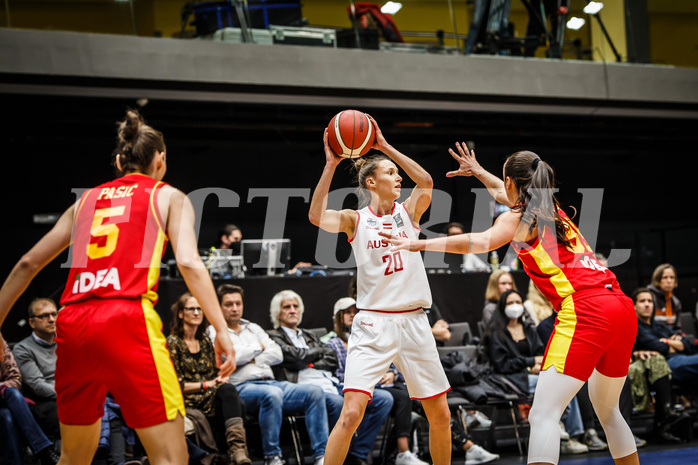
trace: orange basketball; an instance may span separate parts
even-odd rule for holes
[[[373,145],[375,137],[375,132],[370,120],[365,113],[354,110],[344,110],[333,117],[328,126],[328,143],[333,152],[339,156],[346,158],[357,158],[367,153]]]

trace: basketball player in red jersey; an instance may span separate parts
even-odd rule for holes
[[[597,415],[606,433],[610,452],[616,464],[640,464],[631,430],[620,414],[618,400],[628,369],[628,364],[636,334],[637,322],[633,314],[633,303],[621,290],[614,274],[595,260],[593,252],[576,227],[560,207],[553,194],[554,176],[553,169],[533,152],[524,151],[513,154],[506,160],[503,171],[503,181],[482,168],[465,144],[458,144],[451,154],[459,163],[459,170],[448,172],[447,176],[476,176],[497,201],[510,207],[510,211],[501,214],[488,231],[426,240],[413,240],[382,234],[399,250],[421,251],[430,250],[458,253],[482,253],[497,249],[511,242],[530,278],[555,307],[558,313],[554,331],[549,341],[529,417],[531,427],[528,464],[557,463],[559,459],[559,420],[565,408],[584,383],[588,381],[589,393]]]
[[[184,194],[161,181],[166,173],[166,150],[162,134],[146,124],[137,111],[129,110],[118,126],[118,138],[113,163],[121,177],[85,192],[60,218],[57,223],[15,266],[0,290],[0,323],[37,273],[72,243],[72,263],[57,322],[57,363],[55,377],[62,442],[60,464],[90,464],[98,445],[105,394],[111,392],[121,407],[126,423],[136,429],[151,463],[186,464],[188,459],[183,427],[184,407],[181,390],[167,348],[160,319],[154,308],[161,260],[167,241],[171,241],[180,271],[188,287],[200,303],[210,323],[224,336],[226,327],[211,280],[199,257],[194,228],[194,210]],[[235,368],[234,350],[228,336],[216,338],[216,357],[221,376],[229,376]]]
[[[443,370],[428,320],[423,308],[431,307],[432,299],[425,269],[420,253],[390,251],[390,245],[377,234],[385,229],[404,237],[417,238],[419,234],[419,220],[430,204],[433,184],[431,176],[417,163],[388,144],[376,122],[369,117],[375,130],[374,148],[383,154],[362,157],[354,161],[360,187],[369,197],[369,204],[360,210],[335,210],[327,208],[327,195],[336,168],[343,159],[334,154],[328,144],[328,132],[324,134],[325,166],[312,198],[309,214],[310,222],[328,232],[345,234],[350,242],[357,265],[357,308],[360,312],[354,317],[347,355],[344,388],[344,402],[340,417],[329,437],[325,453],[324,465],[341,465],[344,461],[352,438],[363,417],[365,409],[373,394],[373,389],[392,363],[403,373],[410,396],[421,401],[430,425],[429,444],[434,465],[451,465],[450,413],[446,398],[450,386]],[[402,203],[395,202],[401,195],[402,179],[399,168],[416,184],[409,197]],[[410,453],[402,452],[395,463],[423,463]]]

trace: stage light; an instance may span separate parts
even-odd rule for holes
[[[596,15],[603,7],[603,3],[591,1],[583,9],[584,13],[592,15]]]
[[[381,8],[381,12],[385,14],[395,15],[402,7],[402,4],[398,2],[389,1],[382,7]]]
[[[581,18],[575,17],[571,17],[566,24],[566,28],[573,30],[579,30],[585,24],[585,20]]]

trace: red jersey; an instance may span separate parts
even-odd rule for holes
[[[160,275],[161,260],[167,243],[167,238],[161,216],[157,210],[156,194],[161,187],[166,184],[143,174],[130,174],[86,191],[82,196],[76,208],[72,238],[72,262],[67,284],[60,302],[64,305],[95,297],[104,298],[134,298],[143,296],[154,303],[158,300],[156,290]]]
[[[577,228],[562,210],[558,210],[560,215],[568,223],[567,238],[571,241],[572,249],[568,248],[558,241],[555,229],[547,225],[538,226],[538,237],[530,242],[512,242],[525,270],[534,283],[557,310],[566,297],[579,290],[609,287],[620,289],[616,277],[612,272],[600,264],[595,258],[592,250]]]

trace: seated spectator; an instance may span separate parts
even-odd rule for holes
[[[41,465],[55,465],[60,458],[54,453],[54,445],[46,436],[34,419],[24,398],[20,391],[22,381],[21,375],[9,346],[0,335],[0,342],[4,349],[4,358],[0,364],[0,446],[2,462],[8,465],[22,465],[24,448],[22,439],[28,444],[32,452],[39,460]]]
[[[644,350],[658,352],[666,358],[675,381],[684,384],[694,384],[698,379],[698,356],[694,343],[685,337],[675,333],[668,325],[657,319],[652,293],[646,288],[640,288],[633,292],[633,299],[636,303],[636,312],[638,316],[638,324],[637,337],[634,350]]]
[[[23,380],[23,394],[36,403],[29,408],[39,424],[49,438],[55,441],[60,438],[60,430],[57,410],[55,385],[56,351],[56,322],[58,314],[56,304],[49,298],[37,298],[30,303],[28,311],[28,321],[33,332],[14,347],[13,352]]]
[[[496,372],[504,375],[523,392],[534,393],[543,360],[545,348],[532,323],[524,321],[523,316],[524,309],[522,296],[518,291],[511,289],[503,293],[487,328],[485,344],[487,348],[492,369]],[[588,452],[588,447],[573,438],[584,433],[578,401],[574,397],[568,408],[567,416],[563,420],[564,428],[561,424],[562,440],[561,445],[563,454],[575,454]]]
[[[225,379],[218,377],[213,344],[205,335],[208,325],[197,299],[187,292],[181,296],[172,306],[172,316],[170,334],[166,340],[184,396],[185,408],[200,410],[208,421],[213,431],[224,431],[230,463],[234,465],[249,465],[251,461],[248,454],[246,440],[246,433],[243,423],[241,402],[236,388]]]
[[[274,367],[277,379],[303,384],[314,384],[322,387],[325,395],[330,431],[339,418],[343,403],[342,385],[333,374],[338,367],[337,354],[330,346],[321,343],[313,333],[298,327],[303,318],[304,306],[302,298],[290,289],[278,293],[273,297],[270,306],[270,315],[274,330],[269,331],[270,336],[281,348],[284,355],[284,362]],[[353,440],[351,442],[345,464],[358,464],[366,463],[372,450],[378,434],[393,405],[393,397],[387,392],[376,390]]]
[[[379,382],[374,390],[374,397],[382,392],[388,392],[393,398],[393,404],[390,414],[395,418],[394,431],[397,440],[397,456],[395,460],[395,465],[425,465],[425,463],[409,450],[409,438],[411,430],[411,421],[412,403],[402,376],[393,364],[390,369]],[[345,297],[338,300],[334,306],[334,329],[336,336],[329,341],[328,345],[337,353],[338,367],[334,374],[343,384],[346,364],[348,343],[354,318],[358,312],[355,299],[351,297]]]
[[[483,308],[481,320],[486,329],[493,314],[496,312],[498,303],[501,296],[506,290],[516,290],[516,284],[511,273],[500,268],[491,272],[488,281],[485,294],[486,300]],[[531,318],[524,308],[524,320],[531,321]]]
[[[672,265],[665,263],[656,267],[652,275],[651,283],[647,288],[652,294],[654,298],[654,320],[665,324],[674,330],[681,330],[681,324],[679,316],[682,310],[682,306],[680,300],[673,294],[678,284],[678,280],[676,270]]]
[[[274,374],[271,367],[283,363],[283,354],[280,348],[259,325],[243,319],[244,291],[241,287],[229,284],[224,284],[218,287],[217,292],[221,307],[228,326],[228,332],[236,352],[236,369],[230,377],[230,383],[234,384],[249,413],[257,413],[261,431],[265,465],[282,465],[283,462],[279,439],[283,415],[305,414],[307,427],[314,459],[316,465],[322,465],[328,436],[328,419],[323,390],[319,386],[278,381],[274,379]],[[210,325],[207,332],[212,341],[215,336],[215,331]]]
[[[424,309],[425,314],[426,314],[434,337],[438,346],[442,346],[451,339],[451,332],[448,323],[444,320],[437,306],[434,303],[431,308]]]
[[[239,227],[233,224],[226,224],[218,233],[218,242],[217,249],[232,249],[239,254],[240,250],[239,246],[243,236],[241,231]]]
[[[461,223],[457,222],[452,222],[447,224],[444,228],[443,233],[448,236],[458,235],[459,234],[463,234],[465,231],[464,227]]]
[[[671,402],[672,397],[671,380],[671,370],[663,356],[657,352],[651,351],[634,351],[632,356],[634,361],[630,364],[628,376],[631,381],[634,407],[638,411],[648,411],[652,404],[650,392],[654,393],[654,434],[660,442],[677,444],[682,441],[671,433],[672,421],[679,416],[672,411]]]

